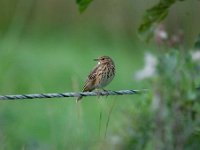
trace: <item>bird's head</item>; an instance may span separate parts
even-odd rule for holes
[[[98,61],[98,64],[102,64],[109,63],[114,64],[112,59],[108,56],[102,56],[96,59],[94,59],[94,61]]]

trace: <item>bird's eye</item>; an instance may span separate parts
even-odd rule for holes
[[[105,58],[102,58],[102,60],[105,60]]]

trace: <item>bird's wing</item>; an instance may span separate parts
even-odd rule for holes
[[[98,64],[91,72],[88,76],[88,79],[87,79],[83,88],[84,93],[86,91],[91,91],[95,89],[94,85],[96,80],[97,73],[98,67],[99,69]]]
[[[88,80],[89,79],[91,80],[96,79],[97,72],[98,68],[98,66],[96,66],[91,72],[88,76]]]

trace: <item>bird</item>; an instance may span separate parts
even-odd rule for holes
[[[107,91],[103,88],[106,86],[112,81],[115,75],[115,65],[113,59],[108,56],[102,56],[93,60],[98,62],[96,66],[94,68],[90,73],[85,83],[83,88],[83,92],[90,92],[96,89],[104,89],[102,90]],[[76,101],[77,102],[81,100],[83,96],[79,96]]]

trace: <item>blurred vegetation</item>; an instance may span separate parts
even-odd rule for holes
[[[149,93],[142,95],[127,96],[93,97],[84,98],[77,106],[73,98],[44,100],[1,101],[0,110],[0,145],[2,150],[13,149],[39,150],[72,149],[153,149],[198,149],[200,137],[199,130],[199,94],[196,89],[200,82],[199,75],[199,62],[192,59],[191,53],[199,50],[198,41],[192,51],[194,42],[199,32],[199,2],[195,0],[174,3],[169,8],[168,15],[162,18],[168,31],[172,34],[181,29],[184,33],[184,42],[179,46],[163,45],[158,47],[154,38],[147,44],[138,39],[137,31],[145,11],[155,7],[159,2],[155,0],[148,1],[144,0],[122,1],[121,0],[111,1],[104,0],[100,1],[82,0],[73,1],[56,0],[58,1],[48,0],[39,1],[31,0],[0,0],[0,61],[0,94],[10,94],[37,93],[80,91],[88,74],[95,64],[92,59],[102,55],[108,55],[114,59],[117,69],[116,77],[107,89],[111,90],[126,89],[150,89]],[[150,49],[158,60],[155,75],[149,79],[138,81],[134,78],[134,73],[143,67],[143,54]],[[110,120],[105,138],[106,122],[110,114]],[[100,111],[103,118],[99,124]],[[85,12],[79,14],[78,9]],[[109,113],[113,107],[112,114]],[[101,128],[99,133],[100,123]]]
[[[143,106],[140,113],[136,115],[132,113],[130,115],[130,120],[133,120],[132,124],[128,124],[127,129],[128,127],[130,131],[128,137],[124,138],[129,142],[124,142],[123,149],[152,149],[167,150],[172,149],[176,150],[189,149],[196,149],[200,146],[198,141],[200,140],[199,131],[200,118],[199,117],[199,111],[200,105],[199,100],[200,96],[199,92],[196,87],[199,85],[199,65],[192,60],[188,52],[181,52],[177,50],[173,49],[166,54],[159,55],[159,60],[157,68],[157,75],[148,82],[152,85],[152,94],[149,94],[145,99],[148,105]],[[138,122],[139,119],[140,123],[135,125],[134,121]],[[141,122],[140,119],[143,118]]]

